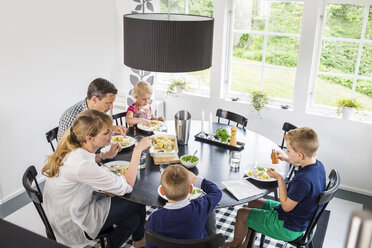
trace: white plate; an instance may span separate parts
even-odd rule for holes
[[[123,149],[126,148],[133,146],[136,142],[136,138],[135,140],[134,138],[129,136],[125,136],[125,137],[121,135],[114,135],[116,136],[112,136],[112,143],[120,143]],[[126,140],[130,143],[126,145],[123,145],[122,141],[114,141],[115,137],[119,138],[121,140]]]
[[[155,138],[160,137],[173,138],[175,143],[174,148],[172,151],[166,152],[164,150],[160,150],[156,149],[152,146],[151,147],[149,150],[150,155],[153,157],[170,157],[177,156],[178,152],[178,148],[177,139],[175,135],[171,135],[165,134],[167,135],[160,134],[162,135],[154,135],[151,137]]]
[[[276,180],[275,178],[271,178],[267,179],[258,178],[258,176],[254,176],[254,169],[255,171],[258,167],[266,169],[265,170],[264,174],[265,173],[267,175],[266,173],[267,169],[272,168],[274,168],[277,173],[282,174],[282,171],[278,169],[275,169],[275,165],[273,166],[264,166],[259,164],[253,168],[249,171],[252,171],[252,175],[248,175],[249,170],[245,173],[246,175],[247,176],[255,180],[263,182],[275,182]]]
[[[139,123],[138,122],[137,127],[142,130],[145,131],[151,132],[152,131],[160,131],[165,129],[166,125],[166,123],[161,121],[152,120],[148,120],[153,123],[154,123],[149,126],[143,125],[145,124]]]
[[[193,192],[188,194],[188,200],[192,200],[197,198],[200,197],[203,193],[203,191],[201,189],[194,186],[193,188]],[[166,200],[168,200],[166,196],[161,194],[160,191],[160,186],[159,184],[158,191],[159,196]]]
[[[106,168],[107,170],[112,172],[116,174],[118,173],[121,168],[126,169],[130,168],[129,167],[130,163],[129,161],[113,161],[103,164],[107,166]],[[122,176],[124,176],[123,174]],[[108,167],[110,168],[107,168]]]

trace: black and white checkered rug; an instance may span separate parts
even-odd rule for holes
[[[217,233],[221,233],[224,234],[226,241],[232,240],[233,236],[235,221],[236,213],[239,208],[243,207],[247,207],[246,203],[245,205],[240,205],[233,207],[224,208],[216,209],[216,215]],[[279,248],[283,247],[283,242],[271,239],[266,237],[264,247],[271,248]],[[99,243],[100,242],[92,241],[84,248],[93,248],[91,247],[97,248],[101,247]],[[146,206],[147,214],[147,218],[157,208],[153,207],[150,207]],[[129,241],[122,246],[124,248],[129,248],[133,247],[131,244],[132,240],[127,240]],[[255,246],[259,246],[260,239],[260,235],[258,234],[255,242]],[[292,247],[289,244],[288,247]]]

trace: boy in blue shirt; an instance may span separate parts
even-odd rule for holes
[[[146,226],[146,230],[151,230],[159,234],[169,237],[179,239],[198,239],[208,237],[205,226],[208,215],[212,212],[222,197],[222,192],[215,184],[201,177],[197,176],[180,165],[173,165],[166,168],[161,176],[161,182],[160,193],[164,195],[168,198],[168,203],[162,208],[155,211],[149,217]],[[207,194],[190,201],[186,197],[194,190],[192,184],[202,189]],[[145,243],[147,248],[151,247],[149,243]]]
[[[316,159],[316,152],[319,146],[317,134],[310,128],[304,127],[289,131],[284,137],[287,144],[286,154],[277,152],[278,158],[288,162],[298,168],[298,170],[293,178],[290,182],[287,190],[283,177],[272,169],[268,169],[267,174],[278,181],[279,195],[280,202],[269,200],[259,199],[248,203],[248,208],[240,208],[237,214],[233,241],[225,243],[224,247],[246,247],[250,237],[251,233],[248,227],[252,228],[258,232],[276,239],[286,241],[291,241],[296,239],[301,236],[306,229],[317,206],[317,200],[319,196],[326,188],[326,175],[324,167],[322,163]]]

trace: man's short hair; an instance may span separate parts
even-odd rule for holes
[[[318,137],[316,133],[313,129],[307,127],[303,127],[301,128],[297,128],[289,131],[284,137],[285,138],[287,143],[292,147],[294,151],[299,152],[303,152],[306,156],[311,157],[315,156],[319,146],[319,142]]]
[[[115,95],[117,94],[117,90],[115,86],[109,81],[105,79],[101,78],[97,78],[91,82],[88,88],[87,94],[87,98],[90,99],[94,96],[98,97],[99,100],[102,100],[106,95],[110,93]]]
[[[171,165],[166,168],[161,176],[161,184],[163,188],[164,192],[164,193],[168,199],[175,201],[180,201],[186,198],[189,192],[190,184],[190,182],[187,170],[182,166],[180,165]]]

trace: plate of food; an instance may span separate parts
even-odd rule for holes
[[[255,166],[253,169],[246,172],[246,175],[251,178],[258,181],[265,182],[273,182],[277,180],[275,178],[271,178],[267,173],[267,170],[273,167],[268,167],[257,165],[259,166]],[[277,173],[282,174],[281,171],[277,170],[276,171]]]
[[[190,200],[195,199],[199,197],[204,194],[203,190],[194,186],[193,189],[192,193],[189,193],[187,197],[189,201]],[[158,188],[158,193],[160,197],[167,201],[168,200],[166,196],[161,194],[160,189],[160,184]]]
[[[122,146],[123,150],[124,148],[128,148],[132,146],[136,143],[136,140],[132,137],[128,136],[116,135],[114,136],[112,136],[112,143],[118,143]]]
[[[124,176],[129,167],[130,162],[126,161],[113,161],[103,164],[106,166],[107,170],[112,172],[119,176]]]
[[[164,130],[166,126],[166,123],[161,121],[151,120],[150,119],[150,124],[151,125],[147,126],[141,123],[138,123],[137,126],[140,130],[147,131],[147,132],[158,131]]]
[[[170,157],[177,156],[178,152],[178,147],[176,137],[175,135],[156,135],[152,136],[152,145],[149,151],[151,156],[154,157]]]

